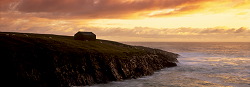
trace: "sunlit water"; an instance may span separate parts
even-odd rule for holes
[[[161,49],[163,50],[180,54],[181,56],[178,58],[179,62],[177,67],[167,68],[157,71],[153,75],[149,76],[145,76],[137,79],[133,79],[121,81],[117,81],[111,82],[107,84],[97,84],[90,87],[250,87],[250,43],[188,43],[184,43],[177,42],[179,43],[172,43],[174,42],[169,43],[143,42],[128,42],[125,44],[144,46]]]

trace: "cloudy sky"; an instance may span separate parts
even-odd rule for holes
[[[97,34],[97,38],[116,41],[141,41],[148,42],[146,41],[175,42],[224,42],[250,42],[250,0],[0,0],[0,32],[16,32],[33,33],[52,34],[73,36],[78,31],[90,31]]]

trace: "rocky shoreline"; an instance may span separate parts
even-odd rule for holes
[[[29,86],[42,87],[46,86],[60,87],[81,86],[97,84],[102,83],[106,83],[112,81],[118,81],[126,79],[137,78],[139,77],[153,74],[157,70],[167,67],[177,66],[176,62],[178,62],[177,58],[179,55],[174,53],[168,52],[162,50],[145,47],[137,46],[132,46],[116,42],[101,40],[85,42],[73,40],[70,36],[49,35],[33,34],[22,33],[4,32],[0,32],[0,44],[2,56],[3,61],[7,64],[5,67],[6,82],[13,83],[8,86]]]

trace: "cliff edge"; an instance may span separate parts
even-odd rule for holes
[[[176,62],[178,62],[177,58],[178,54],[167,52],[162,50],[139,46],[132,46],[116,42],[104,40],[86,41],[74,40],[72,36],[66,36],[43,34],[22,33],[8,32],[0,32],[0,48],[2,63],[4,65],[2,69],[4,73],[4,83],[10,86],[17,86],[48,87],[82,86],[95,84],[102,83],[106,83],[110,81],[116,81],[133,78],[137,78],[143,76],[152,74],[157,70],[167,67],[177,66]]]

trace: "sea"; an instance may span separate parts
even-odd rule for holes
[[[110,82],[106,84],[97,84],[90,86],[86,87],[250,87],[250,42],[123,42],[123,43],[136,46],[143,46],[147,47],[160,49],[162,50],[179,54],[178,62],[176,67],[166,68],[157,71],[152,75],[148,76],[144,76],[140,78],[135,79],[131,79],[120,81],[116,81]]]

